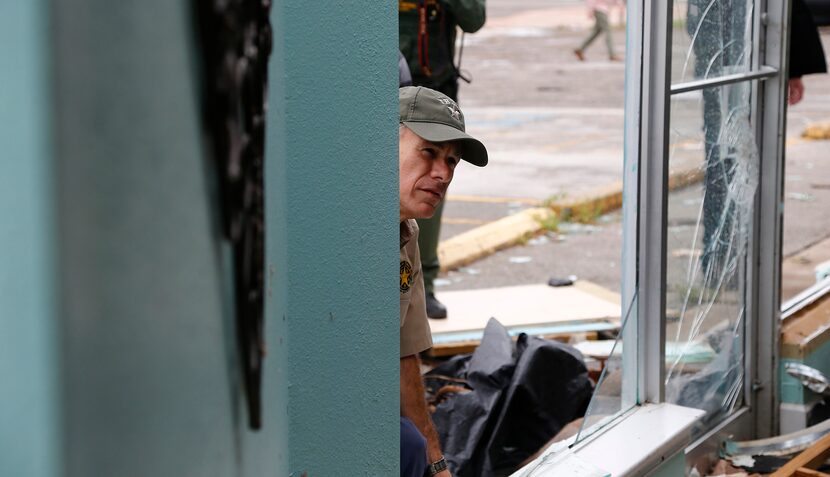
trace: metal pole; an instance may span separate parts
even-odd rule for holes
[[[638,337],[638,376],[639,402],[649,402],[658,403],[664,401],[665,359],[665,302],[668,148],[670,73],[671,72],[672,0],[644,0],[643,70],[641,136],[638,231],[638,281],[639,295],[637,329]]]

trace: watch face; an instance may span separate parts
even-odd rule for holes
[[[431,475],[434,475],[442,471],[447,469],[447,464],[445,459],[441,458],[440,460],[430,464],[429,469]]]

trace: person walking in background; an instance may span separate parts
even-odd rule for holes
[[[458,102],[458,79],[461,75],[455,56],[457,32],[459,28],[464,32],[471,33],[478,31],[486,22],[485,0],[399,0],[399,48],[407,60],[412,78],[412,85],[428,87],[446,95],[454,101]],[[417,219],[420,232],[418,239],[423,269],[427,315],[431,318],[447,318],[447,308],[435,298],[433,282],[440,270],[438,250],[443,201],[430,219]]]
[[[580,61],[585,61],[584,51],[601,34],[605,35],[606,46],[608,51],[609,60],[614,61],[618,61],[621,59],[614,53],[613,42],[610,25],[610,16],[612,8],[616,6],[622,7],[624,4],[623,0],[588,0],[586,2],[589,12],[589,16],[594,17],[594,25],[588,36],[583,42],[580,47],[573,52]]]

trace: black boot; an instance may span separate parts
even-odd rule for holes
[[[442,303],[437,300],[432,292],[426,292],[426,305],[427,317],[435,319],[443,319],[447,317],[447,309]]]

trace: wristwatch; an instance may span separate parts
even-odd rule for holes
[[[430,464],[427,468],[430,476],[433,476],[447,469],[448,467],[445,459],[443,457],[437,461]]]

